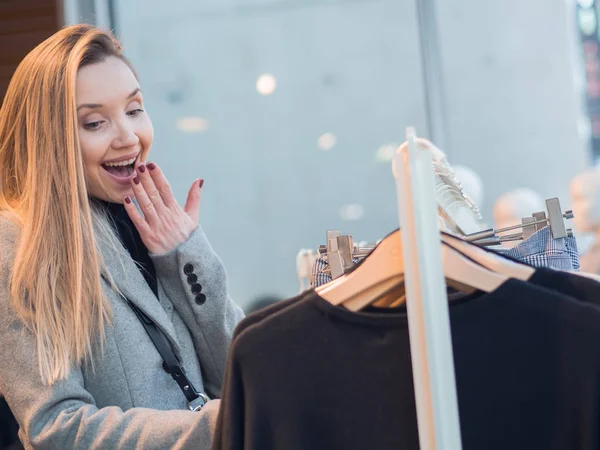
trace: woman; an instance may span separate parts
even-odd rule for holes
[[[26,448],[109,448],[128,449],[209,448],[218,400],[210,400],[198,411],[189,411],[187,395],[192,389],[175,381],[172,361],[166,364],[153,342],[163,338],[162,352],[174,354],[195,389],[211,398],[219,397],[231,334],[243,314],[227,295],[225,269],[197,224],[202,180],[194,181],[184,208],[179,207],[159,166],[147,161],[153,138],[152,124],[145,110],[138,79],[111,34],[83,24],[62,29],[33,50],[16,69],[0,112],[0,362],[0,389],[21,427],[20,436]],[[152,324],[158,337],[148,334]]]

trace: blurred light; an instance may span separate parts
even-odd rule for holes
[[[318,143],[317,141],[318,148],[324,151],[327,151],[331,149],[335,146],[336,142],[336,138],[334,134],[332,133],[325,133],[318,138]]]
[[[342,220],[349,221],[354,221],[358,220],[362,218],[364,214],[364,208],[361,204],[356,203],[352,204],[345,205],[340,208],[340,216]]]
[[[257,91],[262,95],[271,95],[275,91],[276,87],[276,78],[271,74],[263,74],[257,79],[256,86]]]
[[[207,130],[209,126],[209,122],[205,119],[201,117],[184,117],[177,120],[177,128],[182,131],[187,132],[203,132]]]
[[[378,162],[388,162],[392,160],[395,153],[400,144],[394,143],[388,143],[379,147],[375,154],[375,160]]]
[[[597,30],[597,22],[596,11],[589,9],[582,9],[578,11],[578,17],[579,27],[581,31],[584,35],[589,36],[593,35]]]
[[[577,4],[578,3],[580,7],[585,8],[590,8],[594,5],[594,1],[596,0],[578,0]]]

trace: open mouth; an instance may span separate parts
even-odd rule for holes
[[[122,178],[126,179],[130,177],[134,172],[136,162],[139,155],[128,160],[119,162],[102,164],[102,167],[110,174],[118,178]]]

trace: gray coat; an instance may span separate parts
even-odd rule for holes
[[[102,280],[113,310],[113,325],[107,327],[103,354],[96,353],[93,366],[75,367],[68,378],[48,387],[41,382],[36,363],[34,337],[17,318],[12,307],[8,287],[9,273],[13,263],[17,228],[0,215],[0,388],[21,427],[20,435],[27,449],[209,449],[219,401],[213,399],[199,412],[189,412],[183,393],[162,366],[162,359],[130,306]],[[163,330],[182,359],[186,372],[198,391],[205,392],[210,396],[219,396],[233,328],[244,315],[228,296],[225,269],[201,229],[197,228],[186,242],[167,254],[152,257],[156,269],[160,302],[156,298],[131,258],[126,258],[124,269],[108,245],[101,250],[114,280],[127,298],[147,314]],[[203,296],[194,294],[190,288],[194,282],[201,285]]]

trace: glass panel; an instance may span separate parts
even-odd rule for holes
[[[131,0],[117,3],[121,37],[128,53],[139,72],[149,111],[156,127],[152,157],[164,168],[179,199],[183,202],[191,182],[200,176],[206,179],[201,209],[201,223],[228,270],[232,295],[242,306],[260,295],[269,293],[286,297],[297,293],[295,258],[299,248],[314,248],[324,243],[327,228],[337,228],[362,240],[375,241],[397,226],[396,200],[390,160],[396,145],[402,142],[407,124],[426,134],[423,89],[414,5],[410,2],[384,1],[300,2],[232,1],[196,2],[192,0]]]

